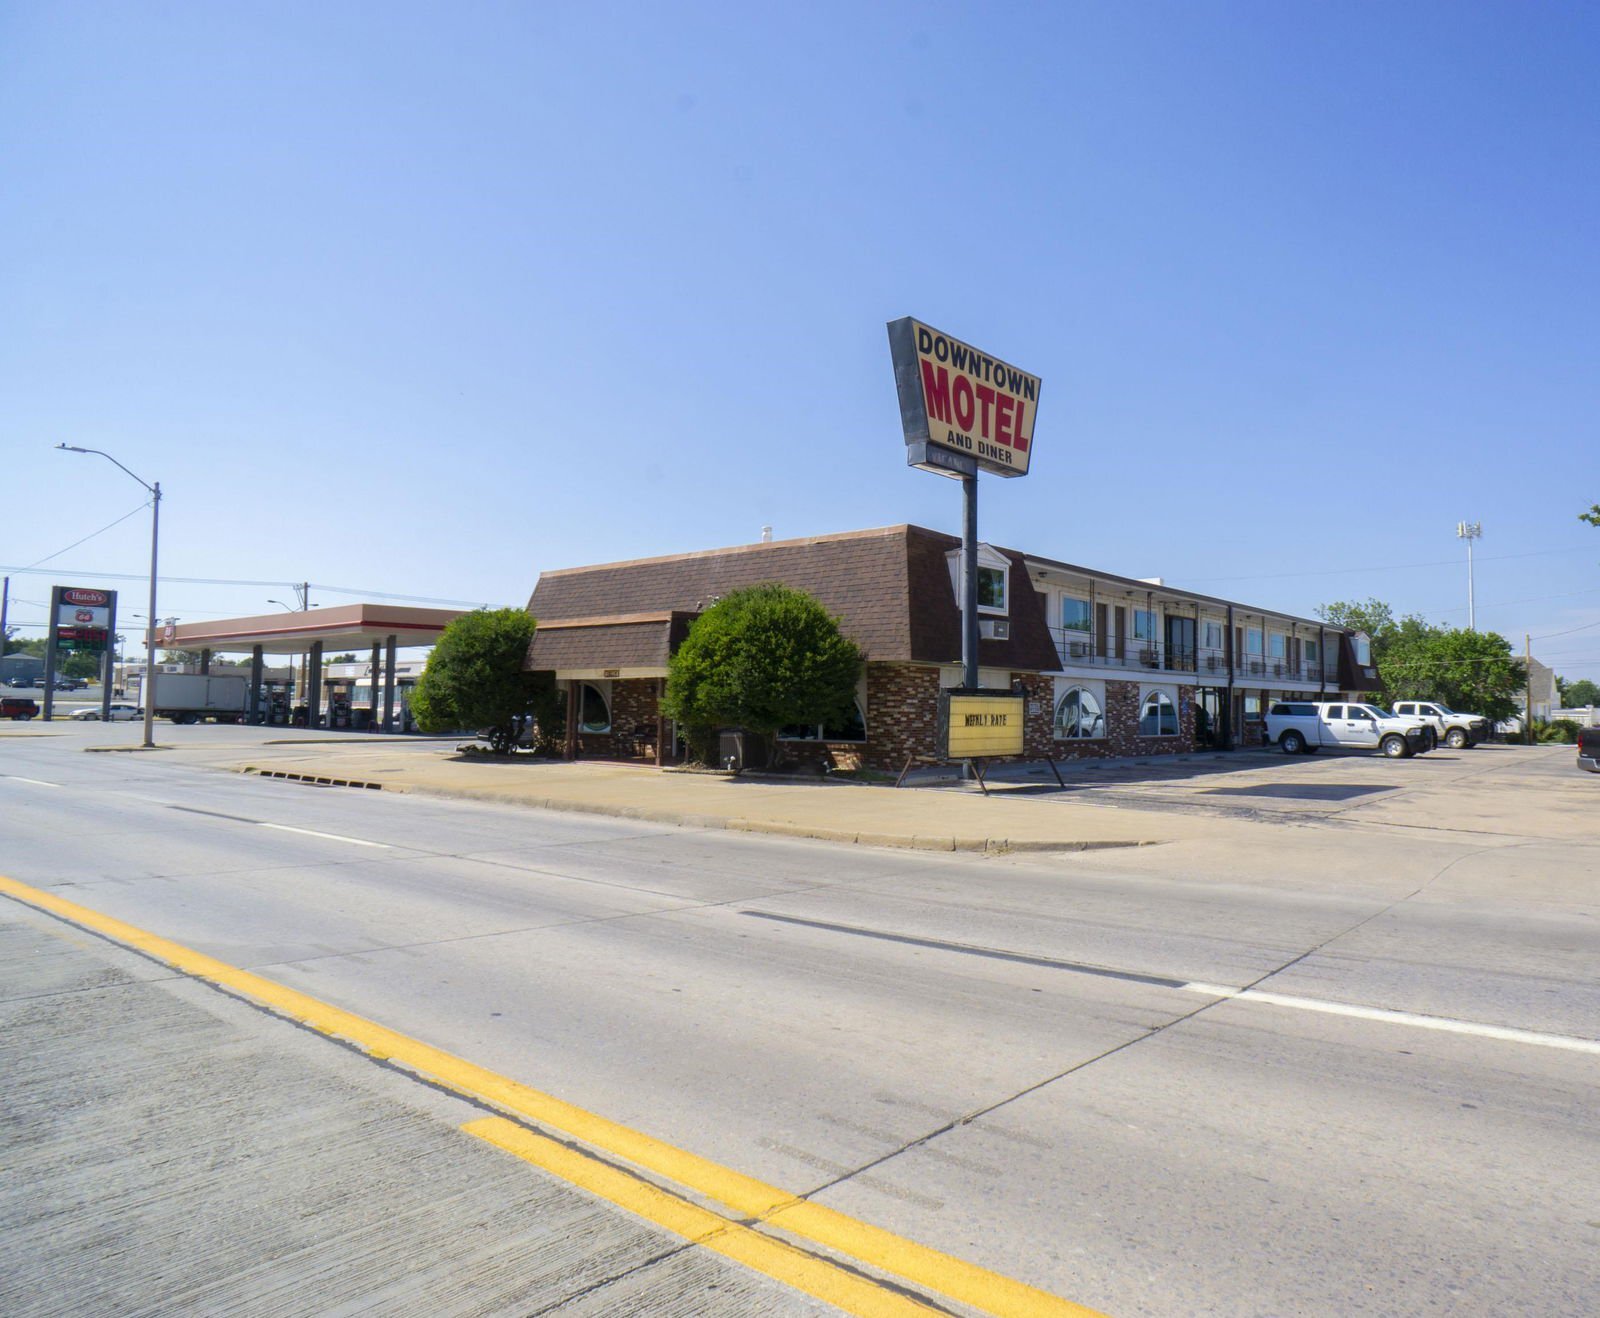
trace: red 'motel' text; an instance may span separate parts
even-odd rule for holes
[[[923,389],[930,423],[938,421],[957,430],[1021,453],[1029,448],[1030,403],[1036,399],[1036,379],[963,345],[918,327],[918,344]]]

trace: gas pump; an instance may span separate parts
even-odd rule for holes
[[[290,719],[290,706],[291,682],[284,679],[267,679],[264,683],[262,718],[267,725],[287,726]]]
[[[329,687],[328,724],[329,728],[350,728],[352,719],[351,683],[347,680],[330,680]]]

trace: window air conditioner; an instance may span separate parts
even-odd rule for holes
[[[1079,658],[1087,657],[1090,650],[1090,643],[1083,641],[1071,641],[1068,645],[1068,652],[1070,657]]]
[[[999,619],[980,619],[980,636],[985,639],[1004,640],[1009,639],[1009,620]]]

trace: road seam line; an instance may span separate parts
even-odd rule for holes
[[[861,1318],[938,1314],[936,1309],[789,1244],[689,1202],[645,1180],[568,1147],[503,1117],[486,1117],[463,1124],[460,1129],[684,1239]]]

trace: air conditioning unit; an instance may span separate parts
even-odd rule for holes
[[[1009,620],[1001,619],[980,619],[979,631],[982,639],[1007,640],[1010,634]]]
[[[1207,656],[1207,669],[1213,672],[1217,670],[1219,661],[1217,655],[1211,655]]]
[[[1083,658],[1088,656],[1090,652],[1090,643],[1085,641],[1073,641],[1068,643],[1068,653],[1071,658]]]

